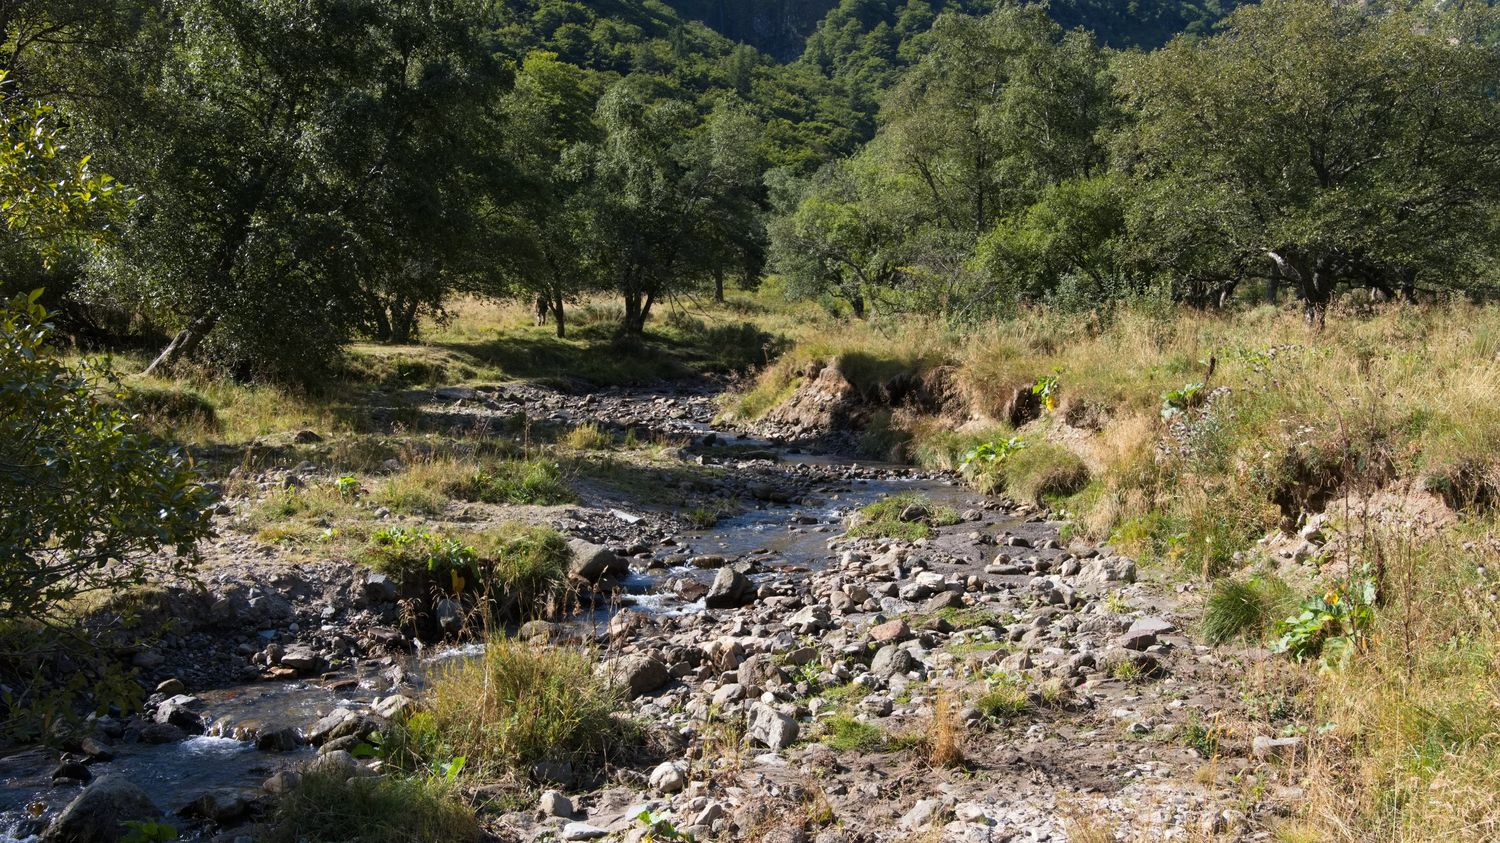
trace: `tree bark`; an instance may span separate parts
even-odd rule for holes
[[[715,301],[718,303],[724,303],[724,273],[722,267],[715,267],[714,271],[715,291]]]
[[[565,337],[565,317],[563,295],[559,292],[553,292],[551,299],[551,308],[554,320],[556,337],[561,339]]]
[[[193,354],[202,341],[218,322],[217,315],[208,314],[196,318],[174,336],[168,345],[144,371],[147,376],[168,376],[179,366],[182,361]]]

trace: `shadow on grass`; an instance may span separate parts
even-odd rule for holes
[[[694,320],[679,320],[664,329],[639,336],[617,333],[613,326],[596,324],[582,326],[563,339],[540,332],[510,331],[480,343],[436,343],[437,347],[503,371],[507,376],[567,386],[581,382],[592,386],[633,385],[707,375],[743,373],[774,358],[786,348],[787,339],[769,334],[748,323],[710,327]]]

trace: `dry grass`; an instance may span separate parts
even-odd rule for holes
[[[1379,550],[1385,565],[1385,599],[1367,644],[1346,672],[1324,674],[1319,684],[1317,718],[1335,728],[1314,744],[1308,765],[1309,797],[1301,824],[1329,841],[1490,841],[1500,838],[1500,654],[1500,604],[1494,572],[1500,559],[1493,536],[1485,535],[1462,543],[1452,540],[1412,547],[1390,539]]]

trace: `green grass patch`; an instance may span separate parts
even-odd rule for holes
[[[531,617],[564,589],[571,551],[562,535],[548,527],[508,524],[480,533],[464,532],[449,534],[418,528],[386,528],[374,532],[361,554],[361,561],[407,584],[433,585],[447,590],[466,590],[489,598],[491,611],[502,617]]]
[[[540,458],[494,461],[447,480],[442,485],[442,493],[458,500],[496,504],[535,505],[556,505],[573,502],[577,498],[564,480],[561,468],[556,461]]]
[[[958,513],[948,507],[934,506],[927,496],[909,492],[890,496],[870,504],[859,510],[846,534],[855,538],[885,538],[912,540],[931,537],[936,532],[935,527],[959,523]]]
[[[356,777],[345,780],[337,775],[305,774],[298,786],[279,798],[264,839],[270,843],[406,843],[419,840],[434,843],[467,843],[478,840],[480,831],[474,811],[461,801],[452,785],[442,781],[398,776]]]
[[[413,729],[431,731],[411,738],[413,745],[440,745],[450,757],[466,757],[467,768],[483,776],[514,774],[539,761],[552,761],[596,764],[637,737],[637,727],[620,717],[621,698],[608,679],[594,673],[595,653],[579,648],[536,646],[503,637],[492,639],[481,658],[454,661],[434,679],[428,705],[430,717],[410,722]]]
[[[838,714],[822,722],[820,729],[820,742],[837,751],[860,751],[869,752],[880,751],[887,745],[888,734],[878,726],[845,714]]]

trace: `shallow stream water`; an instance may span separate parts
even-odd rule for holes
[[[769,504],[721,519],[713,528],[679,534],[675,554],[754,558],[768,566],[816,571],[832,563],[828,541],[841,533],[849,513],[884,496],[909,491],[926,495],[936,504],[962,510],[978,502],[974,494],[944,479],[890,475],[874,479],[832,479],[818,487],[802,505]],[[120,743],[115,760],[90,765],[95,776],[119,772],[145,790],[160,809],[173,813],[205,793],[226,788],[254,790],[278,770],[303,763],[314,756],[310,746],[289,754],[257,751],[252,744],[227,737],[197,736],[181,742],[155,745]],[[364,708],[380,695],[378,681],[335,690],[315,682],[262,682],[195,693],[206,705],[205,722],[254,722],[305,727],[336,707]],[[48,818],[64,807],[80,790],[76,784],[53,787],[49,776],[57,762],[55,753],[32,749],[0,757],[0,843],[31,843]],[[705,610],[702,601],[684,601],[669,588],[674,579],[691,578],[707,583],[716,572],[687,565],[635,571],[623,582],[630,596],[619,603],[638,611],[677,615]],[[472,645],[428,655],[411,666],[424,674],[451,658],[473,657],[480,650]],[[805,462],[835,468],[853,467],[854,461],[784,452],[785,463]],[[603,631],[615,606],[573,619],[575,627]],[[752,581],[783,574],[772,572],[752,575]],[[724,436],[731,444],[751,441]]]

